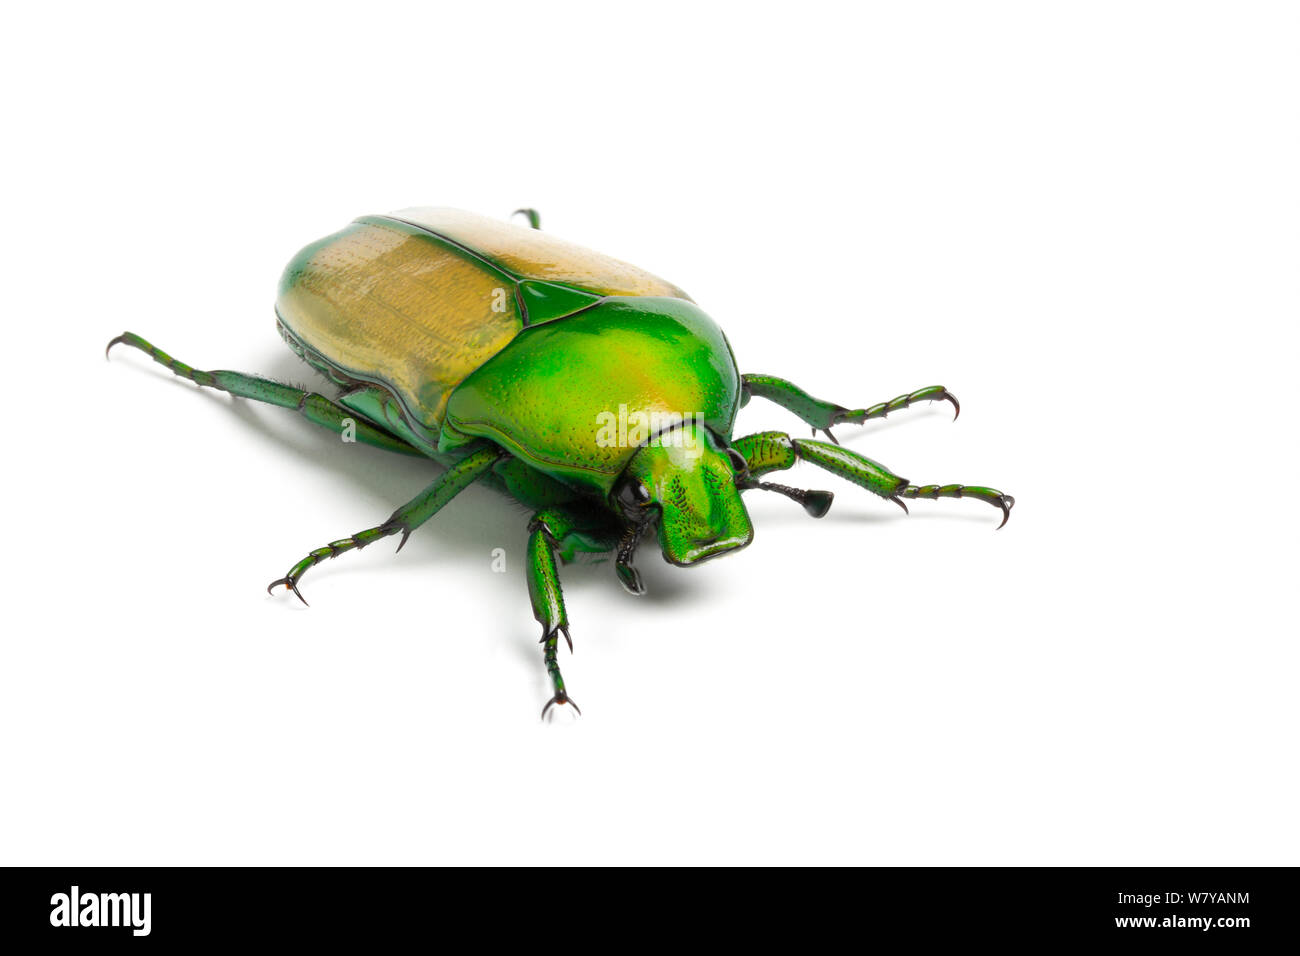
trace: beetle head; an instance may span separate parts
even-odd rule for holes
[[[666,561],[685,567],[750,544],[754,530],[737,486],[738,454],[727,449],[704,424],[687,422],[679,428],[660,435],[635,453],[610,497],[629,520],[633,530],[619,554],[620,576],[631,590],[638,590],[637,582],[629,581],[631,553],[641,532],[657,519],[659,542]]]

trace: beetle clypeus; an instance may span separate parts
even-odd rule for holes
[[[739,373],[725,334],[682,290],[638,268],[540,233],[536,211],[524,209],[532,229],[449,209],[413,209],[358,219],[341,231],[303,248],[283,274],[276,306],[278,330],[293,351],[342,390],[336,400],[260,377],[190,368],[129,331],[108,343],[130,345],[197,385],[297,410],[311,421],[386,450],[431,458],[447,470],[381,524],[312,551],[275,582],[298,595],[302,575],[323,560],[400,533],[402,541],[472,482],[485,481],[536,511],[529,525],[526,579],[554,694],[544,707],[571,703],[557,662],[560,635],[573,648],[556,565],[582,552],[613,556],[616,575],[629,592],[644,592],[632,559],[643,537],[654,530],[666,561],[686,567],[750,544],[754,531],[739,492],[760,488],[794,498],[813,518],[825,515],[834,496],[759,480],[803,460],[907,508],[904,499],[976,498],[1001,508],[1004,525],[1015,500],[994,489],[980,486],[910,484],[878,463],[840,446],[829,429],[838,424],[866,422],[921,401],[950,401],[959,415],[958,400],[942,386],[926,387],[870,407],[851,409],[815,398],[783,378]],[[776,402],[828,437],[832,444],[773,431],[732,438],[736,414],[754,395]]]

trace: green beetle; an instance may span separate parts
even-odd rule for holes
[[[632,594],[644,591],[632,561],[639,542],[653,531],[665,560],[684,568],[749,545],[754,532],[740,493],[752,489],[774,490],[797,501],[815,518],[828,512],[833,495],[760,481],[761,476],[804,460],[907,508],[903,499],[977,497],[1002,509],[1004,525],[1015,500],[990,487],[910,484],[878,463],[839,446],[829,429],[840,423],[863,423],[924,400],[959,402],[942,386],[928,387],[870,407],[854,409],[816,399],[785,379],[739,372],[725,334],[682,290],[646,271],[541,233],[536,211],[525,210],[531,229],[451,209],[417,208],[357,219],[345,229],[306,247],[290,263],[281,280],[276,308],[278,330],[292,350],[342,390],[336,399],[234,371],[195,371],[129,331],[108,343],[131,345],[193,383],[300,411],[311,421],[386,450],[431,458],[447,470],[382,524],[312,551],[276,581],[302,598],[298,584],[310,567],[399,532],[402,541],[472,482],[485,481],[533,509],[527,555],[528,588],[554,693],[543,709],[571,703],[558,663],[559,636],[573,648],[556,565],[582,552],[613,556],[617,576]],[[831,438],[832,444],[773,431],[732,438],[736,414],[755,394],[779,404]]]

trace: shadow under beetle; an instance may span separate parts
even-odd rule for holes
[[[573,648],[556,565],[582,552],[614,556],[618,580],[634,595],[645,590],[632,561],[639,542],[653,532],[666,561],[686,568],[750,544],[754,530],[739,493],[757,488],[794,498],[814,518],[827,514],[833,495],[759,480],[803,460],[907,508],[904,499],[975,498],[1001,508],[1004,525],[1015,499],[987,486],[912,485],[872,460],[839,446],[830,427],[880,418],[919,401],[958,400],[942,386],[927,387],[866,408],[851,409],[820,400],[775,375],[741,374],[723,331],[679,288],[641,269],[541,233],[536,211],[524,210],[532,229],[449,209],[413,208],[382,216],[368,216],[301,250],[283,273],[276,305],[278,330],[293,351],[342,390],[336,400],[240,372],[194,370],[129,331],[108,343],[130,345],[197,385],[297,410],[310,421],[386,450],[431,458],[448,469],[381,524],[310,552],[267,590],[283,585],[299,597],[302,575],[321,561],[399,533],[402,541],[474,481],[485,481],[535,510],[529,529],[526,579],[554,694],[543,709],[571,703],[557,660],[560,635]],[[771,431],[732,438],[736,412],[755,395],[779,404],[831,439],[832,444]]]

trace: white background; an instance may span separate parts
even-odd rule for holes
[[[1283,5],[1218,3],[711,5],[457,5],[313,2],[213,9],[130,3],[10,10],[3,42],[6,469],[3,642],[0,646],[0,862],[36,864],[383,863],[836,863],[1297,864],[1296,397],[1300,138],[1296,16]],[[819,523],[779,496],[749,495],[758,537],[747,551],[687,572],[642,551],[648,597],[623,594],[607,564],[564,573],[577,654],[561,661],[584,718],[538,722],[548,690],[522,572],[526,514],[487,490],[470,489],[395,556],[387,544],[325,564],[304,581],[310,609],[262,589],[310,549],[379,522],[436,475],[434,467],[339,441],[288,412],[198,390],[126,348],[104,362],[103,343],[128,328],[199,368],[232,368],[318,384],[275,336],[271,306],[280,269],[299,247],[361,215],[411,205],[453,205],[496,216],[536,205],[548,231],[647,267],[681,285],[726,328],[744,370],[781,374],[841,404],[869,404],[935,382],[954,389],[965,411],[920,408],[838,435],[915,482],[991,483],[1019,499],[1007,528],[978,501],[914,502],[911,515],[804,465],[782,480],[836,491],[835,508]],[[739,428],[806,430],[780,408],[755,400]],[[507,549],[508,573],[490,572],[494,547]]]

